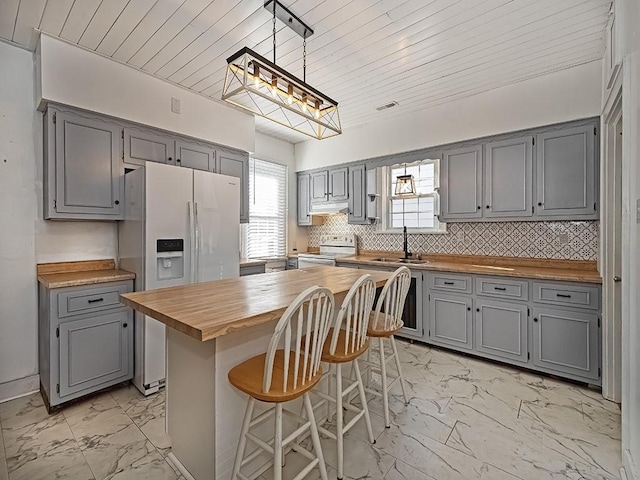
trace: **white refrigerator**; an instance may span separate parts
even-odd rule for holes
[[[136,273],[135,291],[148,290],[239,276],[239,233],[240,179],[187,168],[147,162],[146,166],[125,174],[125,220],[119,224],[119,266]],[[145,396],[155,392],[164,384],[166,368],[165,325],[136,311],[135,326],[135,357],[134,384]]]

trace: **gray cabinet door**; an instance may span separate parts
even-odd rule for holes
[[[215,171],[215,150],[210,147],[196,143],[183,141],[176,141],[176,164],[185,167],[208,171]]]
[[[92,216],[79,218],[102,218],[117,219],[121,213],[120,193],[123,185],[120,169],[120,148],[121,128],[117,125],[100,119],[67,112],[55,112],[55,155],[49,154],[48,161],[55,158],[55,213],[88,214]],[[64,215],[51,215],[52,218],[64,218]]]
[[[170,164],[175,164],[175,141],[171,137],[144,130],[124,127],[124,154],[123,158],[125,163],[143,165],[147,161]]]
[[[329,187],[329,193],[328,200],[334,202],[347,201],[349,196],[348,181],[348,167],[334,169],[328,171]]]
[[[431,342],[454,346],[461,349],[470,350],[473,348],[472,332],[472,299],[468,296],[455,295],[431,291],[429,299],[429,329],[428,336]]]
[[[526,305],[482,299],[476,299],[476,307],[474,331],[475,339],[475,349],[491,356],[527,364],[528,358],[527,326],[528,310]]]
[[[117,313],[110,314],[61,323],[59,329],[60,397],[66,396],[123,378],[130,377],[132,366],[132,356],[133,328],[131,311],[123,310]]]
[[[321,172],[316,172],[311,174],[310,181],[310,192],[311,203],[322,203],[328,201],[328,171],[323,171]]]
[[[297,224],[303,226],[312,225],[312,219],[309,212],[310,206],[310,174],[298,174],[297,181]]]
[[[221,174],[239,178],[241,179],[240,204],[240,223],[249,223],[249,161],[248,154],[243,155],[235,152],[229,152],[219,149],[216,153],[216,163],[215,172]]]
[[[596,199],[596,134],[593,123],[585,126],[566,128],[555,131],[537,135],[536,142],[536,178],[537,182],[535,211],[537,215],[545,217],[566,216],[573,218],[598,218]]]
[[[598,315],[591,313],[586,313],[569,310],[537,307],[532,310],[533,317],[532,328],[533,350],[533,364],[545,370],[565,375],[567,374],[591,380],[598,381],[599,375],[599,338]]]
[[[533,136],[512,139],[487,143],[485,149],[485,156],[484,217],[525,217],[532,216],[533,170],[532,152],[533,146]]]
[[[481,218],[483,214],[481,205],[482,201],[482,146],[474,146],[445,151],[443,155],[441,168],[440,191],[441,210],[440,217],[441,221],[472,219]]]
[[[349,168],[349,196],[348,203],[349,207],[348,224],[369,224],[370,222],[367,217],[367,175],[365,165],[357,165]]]

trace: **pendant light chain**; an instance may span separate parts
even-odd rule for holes
[[[273,5],[273,62],[275,65],[276,61],[276,3],[274,0]]]
[[[305,35],[303,41],[303,82],[307,83],[306,82],[306,32],[305,30]]]

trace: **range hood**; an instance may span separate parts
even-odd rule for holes
[[[311,205],[310,211],[310,215],[314,216],[318,216],[335,214],[342,213],[347,214],[349,210],[347,202],[329,202],[331,203],[326,203]]]

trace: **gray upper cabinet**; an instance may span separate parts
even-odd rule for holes
[[[560,129],[537,135],[536,142],[537,155],[536,164],[537,195],[535,208],[538,217],[558,217],[592,219],[598,219],[596,199],[596,146],[597,132],[595,123],[582,126]]]
[[[348,224],[370,224],[367,213],[367,174],[365,165],[357,165],[349,168],[349,196],[348,203],[349,207],[348,220]]]
[[[344,167],[344,168],[329,170],[328,175],[329,187],[328,200],[332,202],[338,202],[347,201],[349,196],[348,181],[348,168]]]
[[[323,203],[328,201],[328,181],[329,171],[323,171],[321,172],[316,172],[311,174],[310,179],[310,197],[311,203]]]
[[[528,345],[527,341],[528,319],[528,309],[527,305],[483,299],[476,299],[476,306],[474,331],[475,335],[475,349],[497,359],[506,359],[527,364],[528,359]]]
[[[472,298],[468,296],[456,295],[431,291],[429,299],[429,330],[428,335],[431,342],[454,346],[461,349],[470,350],[473,348],[472,329]]]
[[[44,215],[45,219],[83,219],[116,220],[121,218],[121,193],[123,189],[120,160],[122,128],[117,125],[93,115],[76,113],[54,108],[48,108],[45,118],[45,186]]]
[[[221,150],[217,150],[216,155],[216,161],[215,172],[224,175],[240,178],[242,182],[240,196],[240,223],[249,223],[249,158],[247,153],[243,155],[238,153]]]
[[[482,201],[482,145],[449,150],[443,153],[441,169],[440,190],[441,211],[440,216],[441,221],[453,221],[461,219],[470,219],[481,218],[483,214],[481,205]]]
[[[532,153],[533,145],[533,136],[518,138],[487,143],[485,147],[485,166],[484,207],[483,216],[487,218],[496,217],[529,217],[533,215],[532,207],[533,181],[532,183],[533,169]]]
[[[309,211],[310,209],[310,174],[298,174],[297,179],[297,224],[303,226],[312,225],[312,218]]]
[[[215,171],[215,151],[212,147],[197,143],[180,140],[176,142],[176,164],[181,166],[200,170],[211,171]]]
[[[146,130],[135,128],[125,127],[123,136],[124,142],[124,150],[123,159],[125,163],[139,165],[144,165],[146,161],[170,164],[175,164],[175,140],[171,137]]]
[[[597,382],[599,378],[599,339],[598,316],[594,313],[586,313],[569,310],[535,307],[532,312],[533,318],[532,328],[533,348],[533,362],[535,366],[546,371],[563,373],[593,380]]]

